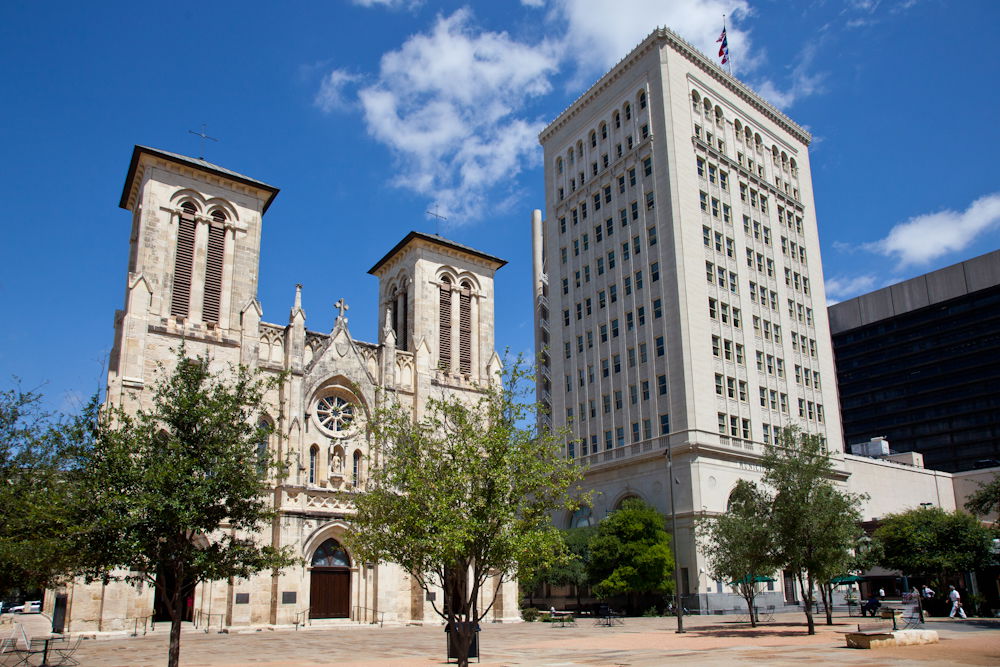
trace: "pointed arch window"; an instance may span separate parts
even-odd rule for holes
[[[451,371],[451,347],[452,343],[451,320],[452,285],[449,276],[444,276],[441,280],[439,300],[439,369],[446,371]]]
[[[261,419],[258,425],[258,441],[256,445],[256,451],[257,471],[259,475],[263,475],[267,472],[269,451],[269,441],[273,428],[270,422],[266,419]]]
[[[171,300],[171,315],[178,317],[185,317],[189,315],[195,239],[196,223],[195,217],[196,211],[195,206],[189,202],[185,202],[182,206],[179,218]]]
[[[209,226],[208,243],[206,257],[206,271],[202,319],[206,322],[218,323],[220,310],[226,232],[225,227],[226,215],[222,210],[217,210],[212,213],[213,223]]]
[[[352,479],[352,485],[356,487],[360,484],[362,468],[362,455],[360,450],[355,450],[353,456]]]
[[[319,450],[318,446],[314,445],[310,449],[309,458],[308,480],[311,485],[317,483],[318,459]]]
[[[311,562],[311,567],[351,567],[350,557],[337,540],[330,538],[325,541],[317,548],[312,557]]]

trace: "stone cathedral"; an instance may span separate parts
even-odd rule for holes
[[[279,546],[291,546],[304,564],[243,580],[207,582],[196,587],[188,601],[189,619],[220,627],[282,625],[305,621],[414,623],[439,621],[420,587],[399,566],[358,562],[339,540],[351,520],[354,495],[364,492],[372,444],[366,424],[375,406],[390,398],[410,406],[418,419],[429,395],[470,393],[501,369],[494,347],[494,274],[505,261],[434,235],[410,232],[368,271],[379,280],[378,343],[352,339],[343,301],[332,332],[309,331],[298,285],[287,323],[266,323],[257,296],[262,220],[279,189],[208,162],[137,145],[131,160],[119,205],[132,213],[125,305],[115,316],[115,338],[109,365],[107,401],[127,406],[148,401],[159,363],[170,367],[183,340],[190,355],[207,355],[218,372],[238,363],[258,368],[266,374],[289,373],[287,382],[268,397],[269,442],[260,444],[291,464],[287,478],[272,483],[278,518],[259,540]],[[152,587],[136,589],[122,583],[88,585],[78,582],[64,589],[68,632],[130,632],[139,618],[164,616]],[[517,619],[516,584],[506,583],[483,596],[497,595],[493,620]]]

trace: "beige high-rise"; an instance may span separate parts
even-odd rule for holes
[[[732,607],[721,586],[704,574],[705,562],[695,548],[691,528],[696,515],[724,511],[730,494],[740,478],[760,479],[759,457],[778,429],[793,424],[825,438],[841,472],[843,447],[808,153],[809,133],[670,31],[659,28],[648,37],[543,130],[546,210],[534,216],[536,315],[536,346],[546,352],[538,398],[549,407],[553,427],[569,426],[577,441],[567,445],[567,454],[588,466],[587,485],[598,492],[593,511],[563,518],[563,526],[597,522],[627,498],[638,496],[664,513],[670,512],[666,452],[673,451],[681,587],[689,607]],[[779,602],[780,580],[771,598]]]

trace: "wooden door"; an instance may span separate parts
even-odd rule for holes
[[[311,572],[310,617],[314,619],[321,618],[348,618],[350,614],[350,570],[345,568],[313,568]]]

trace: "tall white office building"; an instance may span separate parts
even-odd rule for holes
[[[672,453],[678,526],[677,555],[682,571],[682,594],[702,594],[688,603],[709,606],[725,586],[709,579],[692,535],[693,519],[702,513],[722,512],[739,478],[760,479],[759,456],[781,427],[793,424],[824,437],[845,480],[842,437],[808,154],[809,133],[671,31],[658,28],[543,130],[546,211],[534,213],[536,345],[544,354],[538,391],[554,428],[569,427],[576,441],[567,443],[566,454],[588,467],[586,485],[596,491],[594,507],[564,518],[563,526],[595,523],[630,497],[638,496],[664,513],[670,512],[666,453]],[[791,584],[780,580],[773,587],[789,601],[797,599]]]

